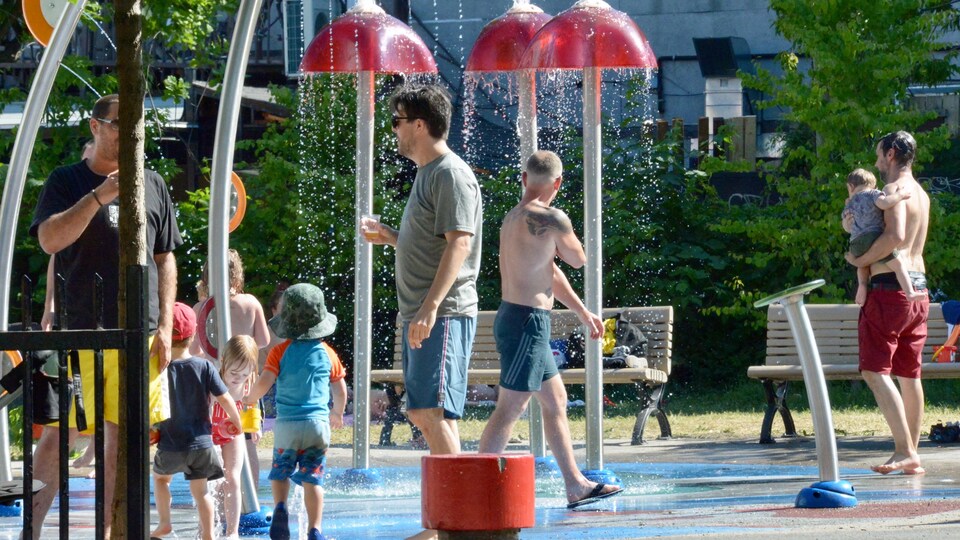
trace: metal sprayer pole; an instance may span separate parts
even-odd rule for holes
[[[78,0],[74,3],[67,3],[53,31],[49,45],[43,54],[26,101],[20,125],[16,135],[0,206],[0,233],[4,238],[0,245],[0,278],[4,281],[0,285],[0,331],[7,331],[9,320],[10,288],[13,258],[20,204],[37,133],[59,66],[82,13],[86,0]],[[0,411],[0,480],[10,481],[12,477],[9,450],[8,425],[6,408]]]
[[[601,73],[600,68],[584,68],[583,85],[584,202],[584,247],[586,255],[585,282],[584,287],[585,305],[590,311],[599,315],[602,311],[602,232],[601,209]],[[586,339],[586,383],[585,388],[586,404],[586,469],[597,470],[603,469],[602,426],[603,406],[602,395],[601,345],[600,340]]]
[[[247,61],[262,0],[241,0],[228,56],[222,85],[211,170],[211,185],[208,240],[209,290],[215,300],[218,335],[218,350],[223,351],[230,336],[231,329],[227,259],[229,211],[229,204],[234,150],[242,91]],[[244,460],[241,482],[243,513],[259,512],[259,505],[247,457],[247,452],[243,452]]]
[[[537,134],[536,89],[536,70],[519,70],[517,74],[519,93],[517,128],[520,144],[520,170],[522,171],[527,160],[538,148]],[[543,428],[542,410],[536,398],[532,398],[529,403],[530,451],[536,457],[541,457],[545,455],[546,451]],[[521,197],[523,188],[521,186]]]
[[[822,366],[811,325],[804,306],[802,293],[781,299],[800,359],[814,426],[818,462],[821,481],[839,481],[838,459],[829,398]]]
[[[354,445],[353,467],[357,469],[369,469],[369,412],[372,318],[372,245],[360,237],[358,225],[355,234],[355,296],[354,329]],[[355,205],[356,209],[355,224],[359,224],[361,216],[371,212],[373,204],[373,159],[375,106],[374,102],[375,74],[371,71],[362,71],[358,73],[357,108],[356,185]]]

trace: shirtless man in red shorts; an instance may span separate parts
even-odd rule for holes
[[[870,468],[884,475],[898,470],[905,474],[924,474],[917,451],[924,408],[924,396],[921,381],[921,351],[926,340],[929,299],[913,302],[907,299],[891,270],[885,264],[876,262],[897,248],[904,255],[903,264],[908,271],[915,290],[926,291],[925,267],[923,253],[928,228],[930,198],[913,176],[912,165],[916,152],[916,142],[908,132],[901,131],[884,135],[876,147],[877,168],[885,180],[884,193],[907,190],[912,197],[884,212],[885,230],[868,252],[857,258],[848,253],[847,260],[856,267],[870,266],[869,294],[860,314],[859,327],[860,369],[863,377],[872,391],[891,430],[895,445],[894,454],[884,463]],[[895,375],[899,385],[899,391],[893,381]]]

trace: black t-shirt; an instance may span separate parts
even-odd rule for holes
[[[229,391],[213,364],[205,359],[193,357],[187,359],[172,361],[166,370],[169,384],[170,406],[171,417],[159,424],[160,438],[157,448],[167,451],[185,451],[213,447],[210,396],[221,396]]]
[[[104,283],[104,328],[118,328],[119,250],[119,199],[101,207],[76,242],[56,254],[55,269],[65,277],[66,289],[67,329],[89,329],[97,327],[94,310],[94,274],[100,274]],[[176,221],[174,206],[165,183],[155,171],[145,170],[145,189],[147,258],[149,282],[149,330],[156,331],[159,314],[158,277],[154,254],[171,252],[183,243]],[[52,216],[70,209],[84,196],[103,182],[106,178],[91,171],[86,162],[81,162],[57,168],[49,177],[40,195],[29,232],[37,237],[39,225]]]

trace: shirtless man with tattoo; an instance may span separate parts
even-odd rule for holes
[[[479,453],[503,453],[514,425],[533,394],[537,398],[543,411],[546,438],[563,475],[569,509],[612,496],[623,490],[617,486],[590,482],[578,469],[574,458],[566,413],[567,395],[555,363],[549,342],[551,333],[551,312],[555,298],[575,312],[592,339],[601,338],[604,328],[601,319],[586,308],[555,261],[556,256],[577,269],[586,263],[585,253],[566,213],[550,206],[558,192],[562,179],[562,163],[557,155],[548,151],[538,151],[528,159],[523,176],[524,193],[521,201],[505,216],[500,234],[500,265],[502,285],[502,299],[494,325],[494,333],[501,360],[500,390],[496,407],[481,437]]]

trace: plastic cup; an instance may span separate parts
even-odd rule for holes
[[[379,239],[379,227],[380,215],[376,214],[364,214],[361,218],[360,227],[361,233],[367,241],[375,241]]]
[[[241,430],[226,418],[223,418],[215,427],[218,435],[224,439],[232,439],[241,433]]]

